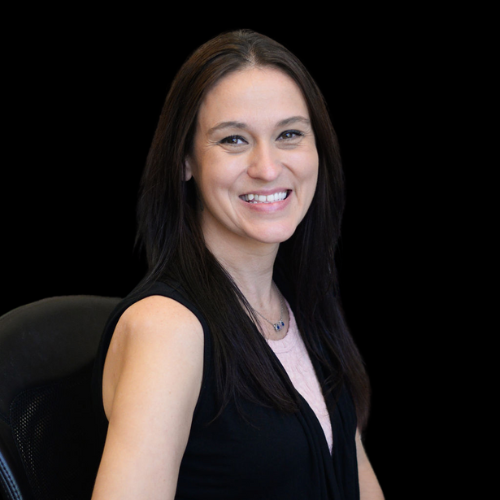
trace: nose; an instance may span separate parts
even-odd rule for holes
[[[250,177],[267,181],[267,182],[272,181],[279,177],[283,167],[279,156],[279,152],[270,145],[260,144],[254,148],[249,160],[250,162],[247,171]]]

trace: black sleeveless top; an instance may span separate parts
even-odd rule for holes
[[[204,330],[204,362],[202,387],[195,410],[187,446],[180,467],[176,498],[182,500],[359,500],[359,487],[355,441],[356,423],[355,409],[349,392],[344,388],[340,393],[335,410],[330,416],[333,434],[333,452],[331,456],[322,427],[313,411],[300,395],[300,411],[290,415],[246,401],[240,402],[245,418],[237,410],[234,402],[230,403],[218,418],[213,420],[219,409],[216,395],[210,332],[204,318],[180,288],[158,282],[145,290],[134,291],[115,308],[106,325],[94,367],[93,396],[99,431],[103,444],[108,425],[102,402],[102,374],[107,351],[116,325],[123,312],[134,303],[148,296],[159,295],[171,298],[184,305],[197,316]],[[321,385],[323,381],[320,368],[313,362]],[[270,348],[262,355],[275,356]]]

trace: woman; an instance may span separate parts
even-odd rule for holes
[[[246,30],[223,34],[200,47],[179,70],[167,97],[146,164],[139,204],[139,237],[147,252],[150,269],[146,279],[117,307],[106,327],[95,369],[96,404],[106,441],[94,491],[94,499],[132,498],[273,499],[351,499],[383,497],[358,435],[367,422],[369,386],[360,356],[345,326],[338,299],[334,257],[343,206],[342,175],[336,140],[320,91],[301,63],[285,48],[265,36]]]

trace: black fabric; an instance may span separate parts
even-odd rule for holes
[[[115,327],[121,315],[130,305],[147,296],[162,295],[178,301],[192,311],[202,323],[205,337],[203,381],[199,399],[195,409],[190,435],[180,469],[176,498],[180,500],[235,500],[286,500],[359,500],[359,489],[355,443],[356,417],[353,402],[347,390],[341,392],[331,421],[333,431],[334,451],[331,457],[322,427],[313,411],[302,397],[300,411],[290,416],[246,401],[239,401],[249,422],[242,418],[233,401],[218,418],[212,421],[218,410],[215,389],[210,332],[204,319],[180,289],[161,283],[156,283],[148,289],[132,293],[118,305],[108,321],[96,360],[93,383],[94,401],[102,440],[106,434],[107,422],[102,403],[102,372],[107,350]],[[276,357],[269,347],[262,355]],[[315,366],[321,383],[321,371]]]

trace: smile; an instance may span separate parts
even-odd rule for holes
[[[272,203],[282,201],[287,198],[290,191],[283,191],[277,192],[269,195],[265,195],[253,194],[251,193],[240,196],[241,199],[249,203],[255,204],[260,203]]]

